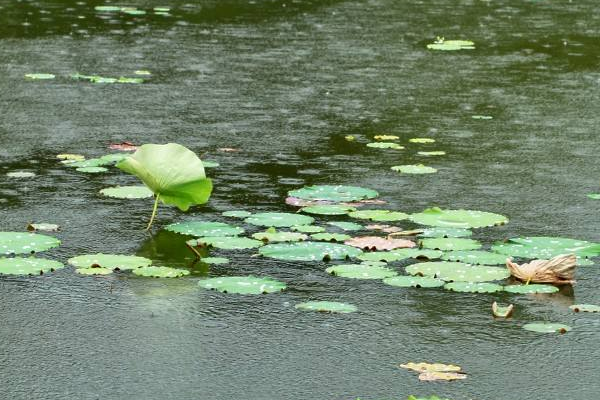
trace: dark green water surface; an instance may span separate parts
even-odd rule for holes
[[[193,217],[228,222],[220,213],[230,209],[294,211],[283,203],[287,191],[308,184],[346,184],[376,188],[390,208],[413,213],[433,205],[498,212],[511,218],[509,225],[477,231],[475,237],[487,243],[516,235],[561,236],[600,241],[599,204],[585,195],[598,190],[600,174],[600,18],[597,1],[447,0],[416,1],[382,0],[358,1],[129,1],[121,4],[147,10],[155,6],[171,6],[171,16],[103,14],[94,11],[99,1],[0,1],[0,231],[23,230],[29,221],[60,223],[62,246],[43,255],[60,261],[85,252],[133,253],[155,259],[155,264],[189,268],[192,259],[180,236],[158,230],[163,225]],[[71,268],[38,277],[0,276],[0,399],[99,399],[306,400],[403,399],[410,394],[447,396],[455,400],[592,400],[600,398],[600,321],[597,315],[571,313],[568,304],[600,302],[598,265],[579,268],[575,288],[550,297],[450,293],[445,291],[392,288],[377,281],[360,281],[329,277],[324,263],[295,263],[250,257],[254,251],[223,252],[233,263],[210,268],[192,267],[192,277],[172,281],[135,278],[125,274],[99,278],[75,276]],[[161,206],[154,236],[143,232],[153,201],[126,202],[99,197],[101,187],[137,182],[135,178],[115,171],[105,175],[83,175],[59,164],[54,156],[65,151],[97,156],[107,153],[106,144],[128,140],[139,143],[179,142],[222,166],[209,172],[216,186],[211,202],[186,214]],[[198,277],[249,274],[272,276],[289,284],[285,293],[261,296],[226,295],[197,288]],[[396,365],[412,360],[461,364],[470,376],[464,382],[424,383]],[[358,313],[339,316],[295,311],[294,304],[309,300],[339,300],[358,305]],[[140,68],[154,73],[144,85],[93,84],[68,78],[71,73],[129,76]],[[477,49],[457,52],[432,52],[425,47],[437,37],[475,40]],[[566,335],[540,335],[522,330],[523,323],[543,320],[566,323],[574,328]],[[396,134],[407,147],[404,151],[369,149],[364,144],[377,134]],[[438,174],[405,177],[390,170],[390,166],[420,162],[439,168]],[[513,321],[493,321],[489,307],[494,299],[517,306]],[[36,179],[16,180],[4,176],[15,169],[38,173]],[[425,159],[415,154],[423,148],[447,151],[447,156]],[[24,73],[56,73],[52,81],[26,81]],[[435,145],[407,145],[408,137],[435,137]],[[473,120],[471,115],[492,115],[493,120]],[[238,148],[239,153],[218,152],[223,147]],[[346,142],[345,135],[355,135],[357,142]]]

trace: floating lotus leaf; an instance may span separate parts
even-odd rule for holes
[[[443,280],[435,278],[414,276],[396,276],[394,277],[383,279],[383,283],[389,285],[399,287],[431,288],[442,287],[446,283]]]
[[[209,236],[213,237],[222,236],[235,236],[244,233],[244,229],[243,228],[219,222],[203,221],[189,221],[185,222],[176,223],[165,226],[165,229],[177,233],[199,237],[205,237]]]
[[[65,153],[61,154],[58,154],[56,157],[61,160],[66,160],[75,162],[76,161],[81,161],[85,160],[85,156],[78,154],[74,154]]]
[[[86,275],[106,275],[111,274],[115,271],[114,270],[110,268],[96,267],[91,267],[87,268],[79,268],[75,269],[75,272],[79,274]]]
[[[444,251],[455,250],[472,250],[481,248],[481,243],[477,241],[472,239],[458,238],[427,238],[421,240],[420,243],[422,247],[430,249],[435,249]]]
[[[596,312],[600,312],[600,306],[596,305],[588,304],[577,304],[575,305],[571,305],[569,308],[575,312],[590,312],[594,313]]]
[[[363,249],[374,250],[391,250],[401,248],[411,248],[416,246],[416,243],[412,241],[404,239],[387,239],[383,237],[371,236],[364,236],[362,237],[357,237],[346,240],[345,244],[355,247]]]
[[[529,323],[524,325],[523,329],[530,331],[541,333],[557,333],[564,334],[572,329],[570,326],[558,323],[540,322],[538,323]]]
[[[433,156],[444,155],[447,153],[444,151],[418,151],[417,153],[418,155],[427,156]]]
[[[167,267],[149,266],[135,269],[132,271],[135,275],[147,277],[166,278],[175,278],[191,274],[188,270]]]
[[[373,142],[371,143],[367,143],[366,147],[385,149],[393,149],[400,150],[405,149],[405,147],[393,142]]]
[[[388,263],[381,261],[363,261],[362,260],[361,265],[378,266],[387,266],[388,264]]]
[[[474,115],[470,118],[477,120],[492,120],[493,118],[493,116],[485,115]]]
[[[32,223],[27,226],[27,230],[30,231],[43,231],[54,232],[59,231],[60,227],[60,226],[56,224],[42,223]]]
[[[557,237],[527,237],[523,238],[512,238],[505,242],[497,242],[491,247],[492,251],[516,257],[543,259],[549,259],[562,254],[575,254],[580,257],[592,257],[600,255],[600,244],[591,242],[567,238]]]
[[[391,140],[395,140],[399,139],[399,136],[393,135],[378,135],[374,136],[375,141],[376,140],[386,141]]]
[[[505,265],[507,256],[485,251],[472,250],[474,251],[458,251],[452,251],[445,253],[442,257],[443,260],[452,261],[457,261],[472,264],[497,265]]]
[[[250,212],[241,210],[233,210],[231,211],[226,211],[222,213],[223,216],[228,217],[240,218],[244,218],[248,217],[252,215]]]
[[[56,247],[60,245],[60,241],[53,237],[45,235],[23,232],[0,232],[0,254],[25,254],[44,251]]]
[[[586,266],[595,265],[596,263],[592,260],[585,258],[577,257],[576,261],[576,265],[579,266]]]
[[[68,260],[69,264],[77,268],[103,267],[104,268],[124,270],[130,270],[142,267],[145,267],[150,265],[152,261],[146,258],[137,256],[126,255],[108,254],[99,253],[95,254],[87,254],[74,257]]]
[[[88,173],[103,173],[108,171],[108,169],[104,167],[81,167],[76,169],[77,172]]]
[[[65,267],[62,263],[52,260],[32,257],[28,258],[16,257],[14,258],[0,258],[0,274],[19,275],[38,275]]]
[[[312,239],[320,241],[335,242],[343,242],[346,240],[351,238],[351,236],[345,234],[335,233],[328,233],[324,232],[322,233],[318,233],[310,235]]]
[[[450,364],[432,363],[434,364],[424,362],[418,363],[409,362],[405,364],[400,364],[401,368],[412,370],[418,372],[460,372],[462,367],[455,365]]]
[[[324,200],[336,202],[341,202],[356,201],[364,199],[371,199],[377,197],[378,193],[374,190],[352,186],[344,186],[340,185],[336,186],[330,185],[318,185],[314,186],[309,186],[288,192],[288,196],[295,197],[306,200]]]
[[[112,154],[108,154],[101,157],[99,159],[108,164],[114,164],[123,160],[130,156],[128,155],[130,154],[118,153],[114,153]]]
[[[163,12],[169,12],[170,10],[170,8],[168,7],[154,7],[153,9],[154,11]]]
[[[29,79],[36,80],[48,80],[56,78],[54,74],[44,73],[31,73],[29,74],[25,74],[25,77]]]
[[[424,225],[444,227],[461,228],[477,228],[498,225],[502,225],[507,223],[508,219],[501,215],[487,212],[467,210],[445,210],[436,207],[427,209],[420,213],[412,214],[410,218],[414,222]]]
[[[35,173],[26,171],[13,171],[15,172],[10,172],[6,173],[6,176],[10,178],[29,178],[34,177],[37,175]]]
[[[451,51],[462,50],[468,50],[475,49],[474,42],[467,40],[445,40],[442,38],[437,40],[433,43],[427,45],[427,48],[431,50]]]
[[[137,16],[138,15],[144,15],[147,13],[143,10],[134,9],[124,8],[124,7],[120,10],[125,14]]]
[[[415,143],[419,143],[423,144],[430,143],[434,143],[435,141],[434,139],[428,138],[412,138],[408,140],[410,141],[408,142]]]
[[[322,301],[311,301],[298,304],[294,308],[305,311],[312,311],[332,313],[349,313],[357,311],[357,307],[353,305],[345,303],[340,302]]]
[[[296,232],[282,232],[278,231],[272,232],[267,231],[265,232],[261,232],[255,233],[251,236],[255,239],[260,240],[267,242],[291,242],[302,241],[308,239],[308,236],[304,234]]]
[[[217,162],[211,161],[203,161],[204,168],[215,168],[220,166],[221,165]]]
[[[297,261],[309,261],[336,260],[345,259],[351,257],[356,257],[362,253],[360,250],[353,247],[341,244],[322,242],[298,242],[294,243],[270,244],[259,249],[259,253],[264,256],[279,259]]]
[[[590,193],[586,195],[588,196],[587,197],[591,199],[598,200],[600,200],[600,193]]]
[[[377,251],[375,252],[369,252],[360,254],[357,258],[363,261],[373,261],[392,262],[404,259],[408,257],[391,252],[383,251]]]
[[[415,275],[419,275],[438,278],[448,281],[475,282],[484,282],[504,279],[510,276],[509,270],[505,268],[482,266],[474,266],[462,263],[441,261],[442,262],[429,262],[413,264],[406,267],[407,274]]]
[[[262,294],[280,292],[286,288],[286,284],[282,282],[269,278],[263,278],[251,276],[230,276],[228,277],[221,277],[206,279],[199,282],[199,286],[206,289],[216,290],[225,293],[248,294]]]
[[[104,12],[117,12],[121,11],[121,7],[117,6],[97,6],[93,8],[97,11]]]
[[[133,199],[148,198],[153,196],[153,192],[145,186],[118,186],[116,187],[111,187],[100,190],[100,193],[105,196],[122,199]]]
[[[305,207],[300,210],[306,213],[312,214],[325,215],[344,215],[357,210],[356,208],[342,205],[333,204],[331,205],[317,205]]]
[[[324,232],[325,228],[319,226],[311,225],[297,225],[290,227],[291,230],[300,232],[305,233],[317,233]]]
[[[265,213],[257,213],[245,219],[244,222],[254,225],[269,227],[290,227],[296,225],[310,225],[314,220],[313,218],[308,216],[290,213],[282,213],[269,212]]]
[[[450,282],[443,287],[448,290],[459,292],[484,293],[491,293],[498,292],[503,290],[502,286],[497,284],[484,282],[475,283],[471,282]]]
[[[394,171],[407,174],[425,174],[436,173],[437,169],[421,164],[410,165],[400,165],[390,167]]]
[[[455,228],[451,228],[436,227],[432,228],[426,229],[422,233],[417,236],[424,237],[436,238],[439,237],[467,237],[472,236],[472,231],[467,229]]]
[[[549,293],[554,293],[560,290],[556,287],[551,285],[539,284],[530,284],[526,285],[508,285],[504,287],[504,291],[511,293],[526,294]]]
[[[84,160],[82,161],[78,161],[67,164],[67,166],[75,168],[82,168],[101,167],[106,165],[110,165],[112,163],[109,161],[103,160],[100,158],[93,158],[91,159]]]
[[[343,138],[345,138],[345,140],[351,142],[355,140],[356,139],[355,136],[351,135],[347,135]]]
[[[244,249],[256,248],[264,245],[264,242],[257,240],[243,237],[229,236],[224,236],[220,237],[204,237],[186,242],[188,244],[193,247],[198,246],[209,246],[221,249],[231,250]]]
[[[349,216],[353,218],[364,219],[381,222],[388,221],[396,221],[403,220],[409,217],[409,215],[401,212],[386,210],[362,210],[349,213]]]
[[[415,236],[420,234],[424,231],[421,229],[405,230],[401,230],[400,228],[400,230],[392,232],[393,234],[394,235],[390,235],[394,237],[401,236]]]
[[[206,257],[201,259],[202,262],[208,264],[225,264],[229,263],[229,259],[228,258],[220,257]]]
[[[393,250],[392,253],[399,256],[403,258],[428,259],[436,259],[442,256],[443,252],[438,250],[425,249],[411,248],[407,248],[405,249],[401,249]]]
[[[363,226],[362,225],[351,222],[342,222],[334,221],[332,222],[328,222],[328,224],[339,228],[345,231],[355,231],[362,230]]]
[[[117,83],[136,84],[140,84],[144,82],[144,79],[140,78],[123,77],[120,77],[117,79]]]
[[[337,265],[327,268],[326,272],[339,277],[358,279],[381,279],[396,276],[397,272],[386,267],[362,264],[344,264],[342,265]]]

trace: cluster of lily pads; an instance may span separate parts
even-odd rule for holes
[[[145,82],[147,77],[151,77],[151,72],[146,70],[137,70],[133,72],[136,77],[128,77],[122,76],[118,77],[106,77],[98,75],[86,75],[77,73],[69,75],[71,79],[88,81],[94,83],[113,83],[136,84],[140,84]],[[46,73],[29,73],[24,76],[30,80],[50,80],[56,78],[56,74]]]

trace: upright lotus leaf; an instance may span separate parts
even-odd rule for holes
[[[175,143],[170,143],[165,145],[147,144],[143,145],[131,156],[119,162],[116,166],[126,172],[134,175],[141,179],[143,183],[151,189],[156,196],[153,212],[147,228],[148,231],[152,224],[158,205],[159,198],[164,204],[174,205],[183,211],[187,211],[191,205],[203,204],[207,202],[212,190],[212,183],[210,179],[206,178],[202,162],[195,153],[183,146]]]
[[[451,291],[459,292],[482,293],[491,293],[498,292],[503,290],[502,286],[497,284],[485,282],[450,282],[445,285],[444,288]]]
[[[371,143],[367,143],[366,147],[385,149],[393,149],[400,150],[405,149],[405,147],[393,142],[373,142]]]
[[[188,270],[167,267],[149,266],[135,269],[132,271],[135,275],[147,277],[164,278],[175,278],[191,274]]]
[[[262,294],[280,292],[286,288],[286,284],[267,277],[263,278],[251,276],[230,276],[228,277],[221,277],[205,279],[199,282],[199,286],[206,289],[216,290],[225,293],[248,294]]]
[[[468,210],[445,210],[436,207],[427,209],[420,213],[412,214],[410,218],[413,222],[424,225],[443,227],[462,228],[464,229],[486,227],[497,225],[502,225],[508,223],[508,219],[501,215],[487,212]]]
[[[133,199],[148,198],[153,196],[153,192],[145,186],[137,185],[139,186],[123,186],[111,187],[100,190],[100,194],[109,197],[113,198],[126,199]]]
[[[303,233],[320,233],[325,231],[325,228],[321,227],[322,226],[308,225],[297,225],[290,227],[291,230]]]
[[[248,217],[252,215],[250,212],[242,210],[233,210],[229,211],[226,211],[221,214],[226,217],[240,218],[244,218]]]
[[[13,258],[0,258],[0,274],[21,275],[39,275],[48,272],[63,268],[65,266],[61,263],[53,260],[32,257],[28,258],[17,257]]]
[[[354,186],[332,185],[318,185],[314,186],[309,186],[288,192],[288,196],[295,197],[306,200],[324,200],[336,202],[358,201],[365,199],[372,199],[378,196],[377,192],[373,190]]]
[[[406,174],[427,174],[436,173],[438,169],[420,164],[414,165],[400,165],[390,167],[394,171]]]
[[[445,237],[443,238],[452,237],[468,237],[472,236],[473,232],[471,230],[458,228],[452,228],[434,227],[423,230],[423,232],[418,235],[419,237],[434,238],[438,238]]]
[[[569,308],[575,312],[591,312],[593,313],[600,312],[600,306],[596,305],[588,304],[578,304],[574,305],[571,305]]]
[[[425,248],[445,251],[456,250],[473,250],[481,248],[481,243],[477,241],[472,239],[458,238],[428,238],[420,241],[421,246]]]
[[[304,234],[296,232],[274,231],[266,231],[252,234],[252,238],[266,242],[291,242],[302,241],[308,239],[308,236]]]
[[[328,313],[349,313],[357,311],[357,307],[351,304],[339,302],[323,301],[309,301],[311,302],[306,302],[295,305],[295,308],[300,310],[307,311],[314,311]]]
[[[396,276],[397,272],[391,269],[381,266],[376,266],[365,264],[344,264],[332,266],[326,269],[326,272],[336,276],[355,279],[381,279]]]
[[[98,253],[96,254],[87,254],[74,257],[68,260],[69,264],[77,268],[85,268],[98,267],[123,270],[129,270],[149,266],[152,262],[151,260],[143,257],[127,255],[109,254]]]
[[[597,243],[561,237],[526,237],[522,238],[512,238],[504,242],[496,242],[491,249],[495,252],[508,255],[515,257],[530,258],[549,259],[564,254],[574,254],[580,257],[594,257],[600,254],[600,243]]]
[[[364,227],[362,225],[351,222],[333,221],[332,222],[328,222],[328,224],[339,228],[345,231],[355,231],[362,230]]]
[[[355,247],[368,250],[391,250],[401,248],[411,248],[416,246],[416,243],[412,241],[404,239],[388,239],[383,237],[371,236],[364,236],[360,237],[357,237],[346,240],[345,244]]]
[[[574,277],[577,260],[575,254],[564,254],[555,257],[549,260],[536,260],[520,265],[514,262],[510,259],[507,259],[506,264],[512,275],[516,278],[527,283],[533,282],[538,283],[565,284],[571,284],[575,282]]]
[[[197,237],[205,237],[212,236],[210,237],[225,236],[236,236],[245,232],[243,228],[220,222],[204,221],[187,221],[185,222],[174,223],[166,226],[165,229],[169,231],[185,235],[189,235]]]
[[[185,243],[192,247],[201,246],[206,246],[229,250],[237,250],[255,248],[262,246],[264,242],[257,240],[243,237],[231,236],[220,236],[216,237],[202,237],[198,239],[188,241]]]
[[[552,293],[556,293],[560,290],[556,287],[551,285],[539,284],[530,284],[526,285],[508,285],[504,287],[504,291],[511,293],[524,294]]]
[[[298,242],[292,243],[270,244],[259,249],[259,253],[264,256],[278,259],[294,261],[305,261],[340,260],[357,256],[362,253],[359,249],[341,244],[322,242]]]
[[[364,219],[381,222],[386,221],[396,221],[403,220],[409,217],[409,215],[402,212],[393,211],[387,210],[362,210],[358,211],[350,212],[349,216],[353,218]]]
[[[47,250],[56,247],[60,245],[60,241],[54,237],[45,235],[25,232],[0,232],[0,254],[8,255],[11,254],[25,254],[39,252]]]
[[[317,205],[305,207],[300,210],[301,211],[309,214],[328,215],[344,215],[357,210],[356,208],[348,206],[336,204],[332,204],[330,205]]]
[[[312,240],[331,242],[343,242],[351,238],[351,236],[345,234],[337,233],[331,233],[324,232],[320,233],[316,233],[311,235]]]
[[[290,227],[296,225],[310,225],[314,220],[313,218],[308,216],[290,213],[282,213],[269,212],[265,213],[260,213],[254,214],[243,221],[249,224],[267,227]]]
[[[445,253],[441,258],[448,261],[457,261],[472,264],[495,265],[504,265],[506,262],[506,256],[499,254],[485,251],[477,250],[458,250],[454,251],[450,251]]]
[[[475,266],[463,263],[442,261],[440,262],[428,262],[413,264],[406,267],[406,272],[412,275],[417,275],[430,277],[434,277],[448,281],[473,282],[484,282],[504,279],[510,276],[510,272],[505,268],[482,266]]]
[[[445,285],[445,281],[440,279],[427,277],[413,276],[394,276],[383,280],[383,283],[391,286],[402,287],[428,288],[432,288],[441,287]]]
[[[529,323],[524,325],[523,329],[535,332],[542,333],[558,333],[563,334],[571,330],[570,326],[558,323],[542,322],[537,323]]]

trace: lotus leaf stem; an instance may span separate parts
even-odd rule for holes
[[[146,228],[146,231],[149,231],[151,227],[155,217],[157,211],[160,194],[157,194],[155,200],[152,214],[149,222]]]

